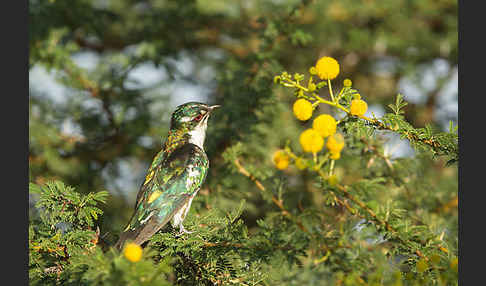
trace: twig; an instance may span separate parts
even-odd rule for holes
[[[431,147],[434,151],[439,152],[441,151],[447,154],[450,153],[451,150],[441,144],[436,138],[432,136],[429,138],[421,138],[415,134],[410,133],[409,131],[405,131],[399,132],[396,128],[389,126],[382,122],[374,118],[370,118],[363,115],[352,115],[348,109],[344,107],[336,101],[335,102],[330,83],[330,80],[328,80],[329,91],[331,99],[331,101],[321,98],[316,92],[312,92],[312,95],[317,102],[326,104],[337,108],[343,111],[349,115],[358,117],[368,122],[379,130],[386,130],[405,135],[409,141],[413,141],[422,143],[427,145]],[[311,92],[309,89],[301,85],[296,81],[289,79],[285,79],[286,82],[284,86],[297,88],[306,92]]]
[[[212,242],[205,242],[202,246],[207,248],[216,247],[226,247],[243,248],[260,249],[264,249],[264,247],[254,246],[241,244],[241,243],[221,242],[216,243]],[[273,248],[275,249],[284,250],[286,251],[294,249],[293,247],[289,246],[274,246]]]
[[[243,167],[239,161],[238,157],[237,159],[234,160],[234,163],[238,169],[239,172],[246,176],[252,181],[254,182],[259,189],[263,192],[266,190],[265,188],[258,179],[257,179]],[[283,215],[288,217],[292,219],[296,219],[291,215],[291,213],[286,210],[281,200],[278,200],[272,193],[272,201],[279,207],[282,212]],[[301,230],[308,233],[308,231],[299,221],[295,220],[296,223]]]
[[[407,245],[406,241],[404,241],[401,237],[396,234],[398,233],[387,221],[379,219],[377,216],[368,206],[348,192],[344,186],[338,184],[336,186],[342,194],[356,204],[370,215],[373,220],[386,228],[386,230],[392,233],[398,241],[404,245]],[[419,257],[423,258],[427,261],[429,260],[420,250],[416,250],[414,253],[418,255]],[[353,212],[349,206],[344,205],[352,214],[356,214],[358,212]],[[318,171],[321,177],[325,178],[325,174],[320,170]],[[439,245],[438,249],[447,252],[448,250]]]

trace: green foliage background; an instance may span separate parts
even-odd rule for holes
[[[457,194],[457,121],[447,131],[439,117],[443,88],[453,80],[457,61],[457,2],[448,0],[392,1],[322,1],[110,0],[29,0],[29,69],[44,68],[64,87],[61,102],[34,88],[29,88],[29,178],[30,184],[29,235],[29,277],[32,285],[437,285],[457,285]],[[205,146],[211,165],[206,183],[194,201],[184,226],[196,233],[178,239],[170,229],[155,235],[140,262],[131,263],[110,247],[130,217],[138,188],[153,157],[159,150],[168,130],[173,84],[196,85],[210,102],[223,105],[210,120]],[[284,171],[276,170],[270,156],[289,141],[293,150],[299,150],[298,135],[312,123],[297,121],[292,113],[293,92],[274,83],[274,77],[282,72],[304,73],[322,56],[332,56],[340,62],[341,72],[334,84],[338,89],[347,77],[370,106],[381,106],[385,111],[382,122],[400,128],[392,132],[351,118],[338,127],[346,136],[346,146],[335,167],[342,189],[332,186],[313,172],[299,170],[293,166]],[[448,64],[448,72],[439,74],[433,88],[420,88],[424,101],[405,106],[401,115],[387,105],[394,105],[404,77],[416,82],[438,61]],[[417,149],[412,157],[390,157],[384,134],[399,134]],[[138,68],[149,65],[167,74],[149,86],[139,86],[130,75]],[[74,59],[85,52],[97,57],[95,68],[86,68]],[[123,176],[123,165],[136,177],[133,183]],[[334,114],[334,110],[321,105],[316,112]],[[384,61],[393,65],[384,72],[379,68]],[[435,148],[423,142],[431,139],[440,144]],[[191,61],[189,72],[182,67],[182,61]],[[68,122],[77,132],[65,132]]]

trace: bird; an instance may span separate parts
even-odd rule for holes
[[[179,228],[179,234],[192,233],[184,228],[183,222],[190,208],[192,201],[200,189],[206,178],[209,167],[209,161],[204,149],[204,145],[208,120],[213,111],[221,105],[210,105],[200,102],[188,102],[176,107],[171,116],[169,132],[161,150],[156,155],[147,171],[145,179],[141,186],[137,195],[133,214],[126,227],[120,235],[114,247],[121,249],[127,241],[140,245],[147,241],[158,231],[170,221],[174,228]]]

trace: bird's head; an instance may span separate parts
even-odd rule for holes
[[[202,148],[204,141],[207,125],[208,118],[215,108],[219,107],[219,105],[210,106],[206,104],[197,102],[189,102],[178,106],[172,114],[170,128],[171,132],[180,132],[189,135],[189,142],[197,145]]]

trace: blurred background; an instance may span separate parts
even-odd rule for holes
[[[92,0],[50,1],[29,0],[29,180],[40,184],[52,179],[58,179],[84,193],[108,190],[111,194],[100,222],[102,233],[117,234],[125,226],[132,211],[136,195],[152,158],[160,149],[168,130],[170,114],[176,106],[190,100],[223,105],[210,120],[205,146],[212,165],[206,183],[190,209],[193,214],[213,208],[230,209],[236,207],[242,197],[248,201],[243,217],[250,229],[273,205],[264,202],[254,184],[245,177],[230,171],[222,154],[240,141],[242,155],[251,166],[250,171],[263,180],[283,180],[272,166],[271,154],[288,140],[296,141],[305,123],[296,121],[291,112],[293,94],[273,84],[273,77],[283,71],[305,73],[321,56],[331,56],[339,61],[341,72],[333,84],[336,89],[341,88],[343,79],[349,78],[369,105],[368,115],[382,116],[400,92],[408,103],[405,116],[414,127],[424,127],[427,123],[437,131],[447,131],[450,121],[457,125],[458,71],[457,0],[405,0],[383,1],[366,0],[312,1],[270,0],[265,1],[179,0]],[[443,161],[424,160],[421,168],[450,190],[439,195],[438,204],[448,201],[457,190],[456,167],[445,167]],[[290,169],[284,173],[291,176],[286,182],[290,194],[305,205],[312,196],[303,191],[312,189],[305,174],[298,176],[296,170]],[[382,134],[387,151],[396,160],[417,155],[407,142],[389,134]],[[345,153],[341,169],[345,181],[352,181],[357,168]],[[331,112],[322,105],[319,112]]]

